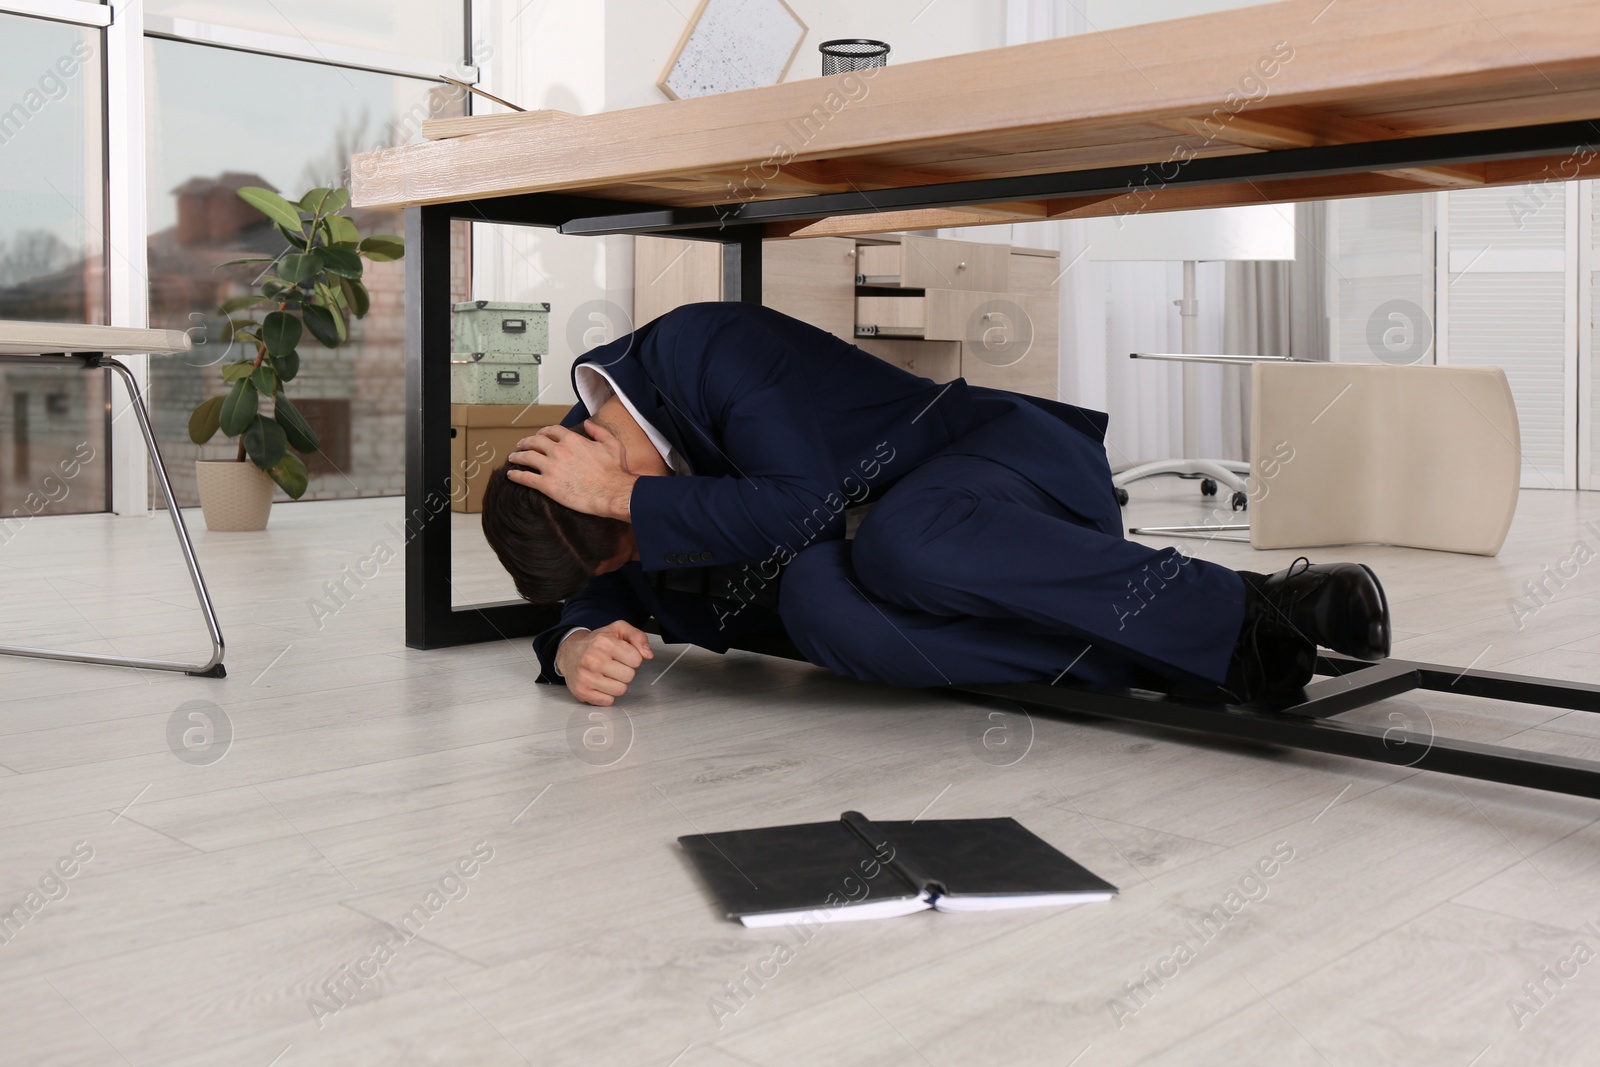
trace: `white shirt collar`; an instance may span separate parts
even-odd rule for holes
[[[686,474],[690,472],[688,463],[672,446],[653,424],[643,418],[629,397],[617,388],[615,380],[605,369],[588,362],[575,368],[574,381],[580,399],[592,416],[615,394],[646,435],[671,470],[679,474]]]

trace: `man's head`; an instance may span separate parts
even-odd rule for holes
[[[508,463],[491,473],[483,500],[482,527],[487,540],[511,576],[521,597],[538,604],[552,604],[580,592],[594,576],[616,569],[635,555],[631,525],[618,520],[581,513],[557,503],[536,490],[511,481],[506,475],[513,465]]]

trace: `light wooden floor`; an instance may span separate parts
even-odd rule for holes
[[[0,659],[0,910],[10,910],[76,850],[91,855],[0,948],[0,1063],[31,1065],[634,1064],[685,1067],[811,1064],[1508,1065],[1593,1063],[1600,954],[1600,803],[1329,757],[1174,738],[1090,720],[1057,721],[837,679],[801,664],[664,647],[625,705],[632,736],[625,756],[601,766],[577,739],[589,724],[563,691],[538,686],[525,640],[422,654],[403,648],[401,563],[362,564],[380,541],[398,548],[399,500],[279,506],[265,534],[195,534],[229,638],[226,681]],[[680,833],[832,817],[850,807],[883,819],[1012,815],[1123,888],[1116,902],[1073,910],[913,917],[823,928],[809,943],[719,919],[674,844]],[[1314,553],[1370,561],[1388,583],[1404,656],[1600,680],[1600,559],[1583,567],[1518,632],[1507,601],[1583,541],[1600,554],[1600,495],[1527,492],[1507,550],[1494,560],[1375,548]],[[202,653],[202,636],[164,519],[36,519],[0,550],[0,638],[157,654]],[[1583,715],[1419,697],[1368,710],[1369,719],[1600,759],[1600,724]],[[1174,521],[1201,514],[1192,484],[1140,492],[1133,519]],[[1275,850],[1291,856],[1206,940],[1193,931]],[[321,626],[308,605],[348,568],[370,576]],[[1296,555],[1209,544],[1204,556],[1269,571]],[[1027,751],[1011,765],[974,739],[998,723]],[[464,588],[496,585],[480,561],[462,566]],[[492,857],[463,879],[451,867],[474,852]],[[392,932],[409,912],[415,937]]]

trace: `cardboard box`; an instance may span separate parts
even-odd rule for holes
[[[451,468],[453,477],[451,499],[452,511],[479,514],[487,480],[515,448],[516,443],[544,426],[558,424],[572,410],[570,405],[461,405],[451,404]]]

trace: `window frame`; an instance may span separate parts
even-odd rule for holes
[[[486,24],[487,0],[460,0],[463,23],[462,53],[454,64],[163,16],[145,15],[144,0],[0,0],[0,13],[97,28],[101,31],[103,204],[109,324],[143,328],[149,323],[146,139],[145,38],[150,37],[443,83],[441,72],[472,85],[481,80],[480,68],[472,63],[474,30]],[[123,384],[116,380],[109,392],[107,447],[108,510],[118,515],[149,513],[150,472],[136,420],[124,417],[130,402]],[[149,356],[122,357],[142,392],[149,389]]]

